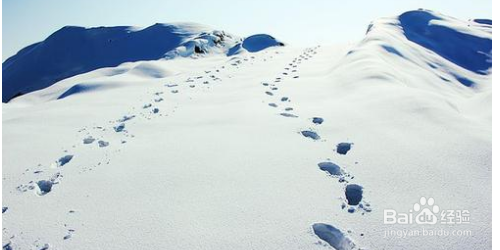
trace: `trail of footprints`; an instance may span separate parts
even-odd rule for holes
[[[111,159],[109,154],[120,152],[120,148],[115,144],[125,144],[136,136],[128,130],[128,124],[132,121],[138,119],[142,119],[146,121],[164,116],[168,116],[168,112],[162,112],[165,92],[173,94],[178,94],[183,86],[185,90],[192,89],[199,86],[209,89],[209,85],[222,81],[222,78],[232,78],[232,75],[221,76],[222,72],[229,67],[241,68],[247,62],[253,63],[256,58],[253,56],[242,58],[234,58],[227,64],[208,70],[203,71],[200,75],[192,77],[188,77],[183,81],[176,83],[167,83],[163,84],[162,89],[153,93],[149,100],[139,107],[133,107],[131,112],[128,112],[120,118],[108,121],[106,126],[97,125],[82,128],[77,131],[81,139],[75,144],[71,148],[76,151],[81,147],[90,147],[94,146],[91,150],[102,150],[103,156],[95,162],[86,162],[84,166],[80,166],[80,173],[91,171],[101,166],[108,165]],[[72,165],[74,159],[78,158],[78,155],[69,153],[69,150],[63,150],[63,155],[53,162],[46,165],[38,164],[34,170],[26,169],[23,175],[31,174],[32,180],[25,184],[21,184],[16,187],[16,190],[21,193],[33,191],[36,196],[42,197],[47,195],[54,191],[55,187],[60,184],[63,178],[63,170],[67,167],[76,167]],[[76,234],[76,230],[65,224],[64,225],[68,232],[62,236],[62,240],[69,240]],[[32,243],[36,249],[49,249],[51,244],[36,242]],[[17,235],[11,235],[7,244],[3,245],[3,249],[12,249],[14,240]],[[2,208],[2,213],[6,213],[9,209],[7,205]],[[3,234],[8,236],[8,229],[3,227]],[[177,106],[172,107],[168,107],[173,114]],[[68,214],[75,214],[77,211],[69,209]],[[41,178],[44,173],[47,177]]]
[[[209,85],[223,80],[221,74],[225,69],[232,67],[239,69],[246,63],[253,64],[256,58],[252,56],[242,58],[233,58],[229,63],[210,70],[206,70],[200,75],[186,78],[183,82],[174,83],[170,82],[163,85],[163,90],[154,92],[150,100],[139,107],[133,107],[132,111],[118,119],[108,121],[108,125],[104,126],[97,125],[83,128],[77,131],[82,136],[79,143],[74,144],[72,148],[95,146],[94,150],[103,150],[103,156],[94,163],[87,163],[81,167],[81,173],[94,170],[96,168],[110,163],[110,153],[120,153],[120,148],[115,146],[113,151],[113,144],[124,144],[136,137],[128,131],[128,123],[136,119],[149,120],[164,116],[168,116],[168,112],[162,112],[165,92],[172,94],[179,94],[184,86],[183,91],[202,86],[210,89]],[[36,180],[17,186],[16,190],[20,192],[34,191],[35,195],[42,197],[52,192],[55,186],[60,184],[63,178],[63,169],[72,163],[73,159],[79,156],[71,154],[65,149],[63,155],[49,165],[38,164],[35,170],[27,169],[23,175],[31,173]],[[275,102],[269,102],[268,106],[272,108],[283,107],[279,115],[288,118],[299,118],[291,105],[292,101],[288,96],[282,96],[278,94],[279,89],[278,85],[286,80],[300,79],[299,71],[300,65],[316,55],[318,47],[307,49],[286,66],[283,72],[270,83],[266,82],[261,84],[268,89],[264,92],[268,97],[275,98]],[[371,211],[370,204],[363,201],[363,186],[349,183],[355,178],[343,168],[329,160],[318,163],[318,168],[342,183],[345,191],[345,201],[342,205],[342,209],[346,209],[350,214],[360,210],[362,214]],[[355,244],[342,231],[328,224],[316,223],[312,227],[315,234],[321,239],[338,250],[355,249]],[[312,129],[300,130],[300,134],[306,138],[317,141],[322,139],[318,133]],[[340,155],[346,155],[354,144],[347,142],[342,142],[337,145],[336,152]],[[70,240],[77,231],[64,223],[67,233],[62,236],[62,240]],[[316,126],[320,126],[325,120],[320,117],[313,117],[307,120]],[[37,241],[33,243],[36,249],[50,249],[50,244]],[[10,242],[4,245],[2,249],[12,249],[12,242],[16,235],[11,235]],[[266,58],[262,58],[263,63],[274,57],[271,55]],[[2,213],[6,213],[10,209],[6,206],[2,208]],[[76,210],[69,210],[67,214],[76,214]],[[177,107],[175,106],[169,109],[173,114]],[[229,79],[234,76],[228,74],[224,77]],[[45,178],[40,178],[40,174],[47,174]],[[114,138],[113,142],[105,138]],[[7,232],[7,228],[3,228],[4,234]],[[316,244],[325,244],[321,241]],[[115,139],[118,134],[120,139]]]
[[[279,94],[279,84],[285,81],[299,79],[300,65],[313,58],[317,53],[318,46],[305,49],[302,54],[292,60],[289,64],[284,67],[284,71],[271,82],[263,82],[262,84],[266,89],[264,92],[266,96],[275,100],[268,103],[269,107],[276,109],[282,106],[283,107],[278,115],[289,118],[300,118],[291,105],[292,102],[289,96]],[[343,203],[340,209],[345,210],[349,213],[354,213],[358,212],[362,215],[372,211],[370,204],[363,199],[363,187],[358,184],[351,183],[354,179],[354,175],[350,174],[346,169],[328,159],[327,161],[319,162],[317,165],[320,170],[325,172],[329,176],[338,180],[342,185],[344,192]],[[331,225],[321,223],[317,223],[312,226],[314,234],[334,248],[340,250],[355,249],[356,245],[345,233]],[[299,134],[308,139],[315,141],[323,140],[316,129],[306,129],[300,131]],[[336,152],[339,156],[346,155],[351,149],[354,143],[346,142],[341,142],[336,145]],[[325,122],[323,118],[319,117],[312,117],[307,119],[308,124],[310,121],[316,128]],[[326,244],[320,241],[316,244]],[[365,236],[362,232],[359,236]]]

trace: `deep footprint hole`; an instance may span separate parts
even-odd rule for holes
[[[345,195],[349,205],[357,205],[361,202],[363,195],[363,187],[359,185],[355,184],[349,184],[348,186],[347,184],[345,191]]]
[[[41,180],[37,182],[37,184],[39,191],[39,195],[44,195],[52,191],[53,182],[51,181],[45,180]]]
[[[314,140],[319,140],[320,138],[320,137],[316,132],[308,130],[303,130],[305,131],[301,131],[301,134],[305,137],[310,138]]]
[[[337,153],[344,155],[351,150],[352,143],[342,142],[337,145],[337,150],[336,148]]]
[[[331,246],[337,250],[348,250],[355,249],[356,246],[354,242],[342,232],[342,231],[335,227],[327,224],[321,223],[315,223],[312,227],[315,234],[322,240],[326,242]]]
[[[342,169],[337,164],[330,162],[320,162],[322,163],[318,163],[320,170],[327,172],[331,175],[334,176],[340,176],[344,174]]]

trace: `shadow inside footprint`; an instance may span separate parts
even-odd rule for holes
[[[109,146],[109,142],[103,141],[104,140],[99,140],[98,142],[98,146],[101,147],[105,147]]]
[[[37,186],[38,188],[37,193],[40,195],[44,195],[48,193],[52,190],[53,182],[49,180],[41,180],[37,182]]]
[[[319,140],[320,138],[320,137],[317,133],[313,131],[305,130],[306,131],[301,131],[301,134],[305,137],[306,137],[310,138],[314,140]]]
[[[117,121],[120,122],[125,122],[134,118],[135,116],[136,115],[126,116],[126,115],[124,116]]]
[[[94,142],[95,140],[96,139],[91,136],[84,138],[83,141],[84,144],[90,144]]]
[[[336,148],[337,153],[344,155],[346,155],[348,151],[350,151],[352,144],[353,143],[342,142],[337,145],[337,150]]]
[[[73,156],[74,155],[66,155],[58,159],[57,164],[57,166],[61,167],[62,166],[63,166],[72,160]]]
[[[332,176],[340,176],[344,175],[344,171],[336,164],[331,162],[320,162],[322,163],[318,163],[319,169],[328,173]]]
[[[323,118],[317,117],[313,117],[312,120],[313,123],[318,124],[322,124],[324,120]]]
[[[298,118],[298,116],[293,114],[287,113],[280,113],[281,116],[293,118]]]
[[[122,132],[125,128],[125,124],[123,123],[119,124],[118,126],[114,127],[115,132]]]
[[[361,202],[363,195],[363,187],[359,185],[355,184],[349,184],[348,186],[347,184],[345,191],[345,195],[349,205],[357,205]]]
[[[327,224],[321,223],[315,223],[312,227],[315,234],[322,240],[326,242],[331,246],[337,250],[350,250],[355,249],[356,246],[354,242],[349,238],[341,231],[335,227]]]

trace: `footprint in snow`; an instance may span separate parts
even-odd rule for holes
[[[48,244],[49,243],[45,244],[40,248],[38,249],[41,250],[49,250],[50,249],[50,245]],[[37,247],[39,247],[38,244]]]
[[[109,142],[103,141],[104,140],[99,140],[98,142],[98,146],[101,147],[105,147],[109,146]]]
[[[283,102],[289,101],[289,98],[287,97],[282,97],[281,100]]]
[[[281,116],[292,118],[298,118],[298,116],[293,114],[287,113],[280,113]]]
[[[332,176],[337,177],[342,177],[345,173],[341,167],[334,163],[330,162],[321,162],[319,163],[318,164],[319,169],[328,173]]]
[[[120,125],[114,127],[115,132],[121,132],[125,129],[125,125],[126,124],[123,123],[119,124]]]
[[[277,104],[273,103],[271,103],[267,104],[271,107],[277,108],[279,106]]]
[[[36,191],[38,195],[42,196],[48,194],[52,189],[53,184],[54,186],[54,182],[51,180],[41,180],[36,183],[37,190]]]
[[[331,246],[337,250],[351,250],[356,248],[355,243],[341,231],[335,227],[327,224],[321,223],[315,223],[312,227],[315,234],[322,240],[326,242]]]
[[[310,138],[314,140],[318,140],[321,139],[319,135],[316,132],[308,130],[305,130],[300,132],[304,137]]]
[[[119,122],[125,122],[134,118],[135,118],[135,115],[130,115],[132,116],[124,116],[117,121]]]
[[[159,109],[157,108],[155,108],[151,111],[155,114],[159,112]]]
[[[349,205],[348,212],[352,213],[356,212],[357,209],[361,209],[366,212],[371,212],[372,210],[369,203],[365,202],[363,202],[363,187],[357,184],[348,184],[345,189],[345,196],[347,201],[347,205]],[[343,210],[346,206],[344,203],[342,207]]]
[[[72,160],[73,156],[74,155],[66,155],[62,157],[57,160],[56,163],[57,167],[61,167],[68,163]]]
[[[264,93],[270,96],[273,96],[273,93],[269,91],[267,91]]]
[[[353,143],[342,142],[337,145],[336,152],[339,154],[346,155],[348,151],[352,150],[351,149],[351,145],[352,147]]]
[[[313,117],[312,120],[313,123],[318,124],[318,125],[323,123],[324,121],[324,119],[320,117]]]
[[[67,234],[63,237],[63,241],[64,240],[70,239],[75,231],[74,229],[69,229]]]
[[[91,136],[87,137],[83,139],[83,144],[90,144],[94,142],[95,140],[96,139]]]
[[[355,184],[348,184],[345,189],[345,194],[347,201],[348,205],[359,205],[363,197],[363,187],[359,185]]]

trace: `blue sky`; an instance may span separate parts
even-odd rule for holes
[[[276,1],[268,0],[236,1],[232,0],[193,0],[189,1],[151,0],[81,0],[3,0],[3,23],[2,60],[8,58],[25,46],[44,39],[56,30],[66,25],[91,26],[111,26],[122,25],[145,26],[160,22],[191,21],[210,25],[244,37],[256,33],[268,33],[292,45],[303,46],[349,42],[354,42],[362,38],[370,21],[380,17],[397,15],[407,10],[422,8],[430,9],[462,19],[492,17],[492,0],[383,0],[373,1],[301,0]]]

